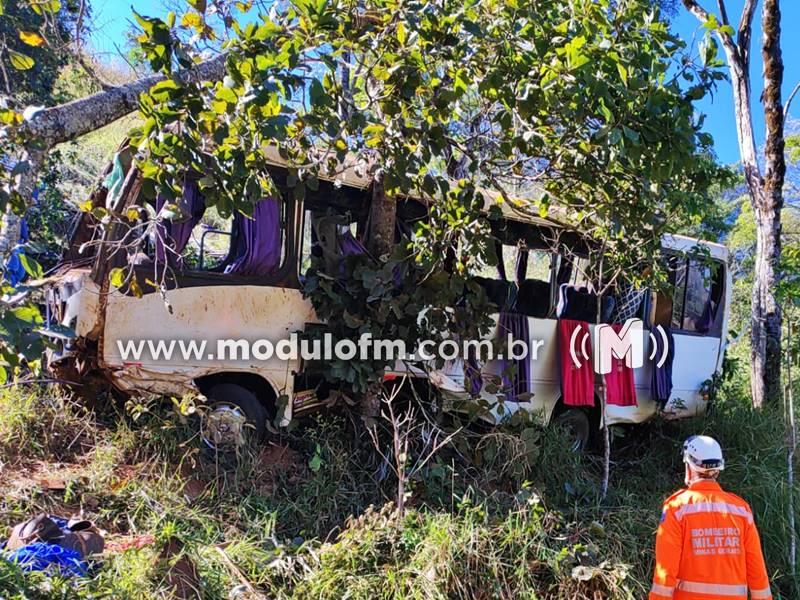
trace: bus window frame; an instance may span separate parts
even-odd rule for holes
[[[683,263],[680,268],[670,268],[669,290],[668,291],[672,304],[672,311],[674,311],[674,292],[677,280],[677,275],[680,269],[685,273],[685,282],[683,288],[683,298],[680,321],[682,325],[686,317],[686,297],[688,293],[688,271],[693,263],[711,266],[710,262],[717,266],[717,273],[711,275],[711,284],[708,289],[709,295],[713,301],[712,292],[714,288],[714,279],[719,281],[719,295],[713,321],[708,331],[703,333],[673,326],[671,318],[669,326],[674,334],[698,337],[721,338],[723,329],[724,311],[723,306],[725,299],[727,281],[725,276],[727,267],[725,261],[715,258],[697,257],[668,253],[669,259],[674,259]]]

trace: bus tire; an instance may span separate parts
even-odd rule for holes
[[[223,383],[212,386],[205,395],[208,401],[201,417],[201,438],[207,447],[218,452],[234,452],[240,443],[251,440],[257,442],[263,441],[266,431],[267,410],[253,392],[242,386],[230,383]],[[237,434],[242,417],[245,422],[241,437]],[[227,433],[231,433],[231,437],[226,439]],[[221,439],[221,444],[215,441]]]
[[[578,408],[567,408],[553,419],[553,424],[564,428],[568,432],[571,443],[571,449],[575,452],[581,452],[587,449],[591,438],[591,429],[589,417],[586,412]]]

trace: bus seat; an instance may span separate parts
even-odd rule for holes
[[[550,283],[545,281],[536,279],[524,279],[519,286],[519,293],[516,306],[518,312],[530,317],[537,318],[547,318],[550,311]]]
[[[559,299],[556,317],[584,321],[590,323],[597,323],[597,295],[584,287],[578,287],[563,283],[559,288]],[[600,322],[609,322],[616,301],[610,296],[604,296],[601,302],[601,317]]]
[[[500,311],[506,310],[514,305],[516,298],[516,285],[512,284],[511,282],[483,277],[478,276],[474,279],[485,291],[490,302],[496,305]]]

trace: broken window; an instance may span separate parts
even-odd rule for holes
[[[181,197],[169,203],[161,196],[156,200],[156,210],[161,220],[154,232],[149,245],[154,249],[152,255],[161,264],[168,264],[174,269],[181,271],[201,271],[253,277],[267,277],[277,273],[285,257],[286,218],[284,202],[271,198],[266,198],[254,204],[251,216],[237,212],[229,218],[222,218],[214,207],[206,209],[204,198],[195,180],[187,176]]]
[[[311,267],[312,256],[324,258],[327,272],[337,275],[341,270],[343,257],[357,255],[366,252],[365,248],[358,235],[358,223],[349,213],[337,214],[331,211],[322,211],[306,210],[304,214],[303,237],[300,259],[300,273],[301,281]]]
[[[501,311],[510,310],[532,317],[545,318],[550,315],[552,304],[552,277],[555,254],[546,250],[528,248],[522,239],[514,244],[502,243],[498,241],[496,245],[497,265],[480,264],[476,278],[486,291],[489,298]]]
[[[233,222],[232,216],[226,219],[221,217],[215,207],[207,209],[198,225],[193,229],[188,243],[183,252],[184,265],[186,269],[200,271],[222,271],[230,252]]]

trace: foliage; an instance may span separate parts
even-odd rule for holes
[[[338,272],[329,273],[323,257],[312,257],[312,268],[306,275],[303,292],[311,298],[316,314],[327,324],[306,333],[311,339],[325,332],[332,334],[334,340],[358,340],[362,334],[371,334],[374,340],[403,340],[410,353],[424,340],[440,341],[456,332],[465,339],[479,339],[490,330],[492,309],[482,288],[467,277],[469,268],[483,261],[493,264],[497,262],[493,249],[488,243],[488,224],[469,204],[475,201],[473,190],[462,188],[459,184],[448,192],[446,199],[432,208],[431,221],[418,226],[414,243],[404,236],[389,259],[381,262],[367,253],[343,258]],[[388,353],[383,356],[360,356],[355,360],[332,359],[310,367],[316,368],[335,385],[343,386],[346,392],[364,393],[394,362]],[[441,259],[419,251],[416,240],[425,235],[427,242],[439,245],[441,257],[449,248],[459,248],[458,254],[453,253],[453,261],[459,268],[449,270],[443,269]]]
[[[57,1],[45,1],[21,0],[3,3],[3,8],[0,12],[0,58],[3,88],[6,95],[12,97],[19,105],[52,103],[54,99],[53,92],[60,70],[69,60],[69,53],[63,50],[63,45],[69,44],[74,34],[78,5],[77,0]]]
[[[0,498],[0,536],[16,522],[43,511],[66,512],[80,509],[106,531],[108,543],[151,534],[155,542],[140,549],[108,553],[88,577],[71,582],[24,573],[0,560],[0,594],[5,598],[168,597],[170,564],[178,559],[162,555],[168,539],[178,538],[195,566],[206,598],[227,598],[243,580],[268,597],[457,597],[474,597],[490,590],[495,597],[581,598],[585,597],[644,598],[652,577],[653,539],[662,501],[682,483],[681,442],[691,433],[705,432],[719,438],[727,453],[722,485],[751,502],[761,534],[776,599],[794,597],[785,562],[787,486],[779,417],[770,410],[755,411],[728,389],[714,416],[678,422],[654,422],[615,436],[615,480],[605,504],[597,504],[598,457],[570,453],[568,440],[557,430],[526,423],[481,431],[466,429],[415,478],[408,514],[400,520],[382,497],[393,488],[391,479],[375,480],[381,468],[376,455],[352,436],[352,424],[343,417],[319,418],[230,465],[202,453],[198,439],[187,441],[191,425],[156,403],[135,422],[107,405],[98,413],[91,412],[52,390],[14,388],[0,391]],[[67,485],[63,491],[40,489],[35,481],[59,478]],[[535,440],[532,454],[517,448],[522,436]],[[308,466],[316,456],[322,463],[315,471]],[[237,570],[232,570],[217,548],[221,548]],[[17,477],[28,472],[30,481]]]
[[[26,217],[30,238],[24,245],[18,247],[24,254],[22,261],[30,280],[36,280],[57,264],[68,241],[78,204],[87,198],[111,153],[129,128],[138,121],[127,117],[75,142],[59,146],[46,156],[37,187],[37,201],[27,208]],[[40,335],[45,326],[39,303],[41,299],[39,283],[33,281],[13,288],[5,275],[1,284],[3,296],[0,300],[0,381],[5,382],[7,376],[37,370],[47,340]],[[56,93],[62,98],[72,99],[72,95],[91,88],[91,79],[84,73],[68,68],[60,74]],[[22,160],[8,171],[17,180],[27,167]],[[1,143],[13,146],[20,141],[16,130],[11,139],[4,139]],[[12,192],[14,205],[24,207],[28,202]],[[10,110],[4,114],[11,115],[15,122],[22,122],[21,115]],[[62,85],[67,76],[71,84]]]

